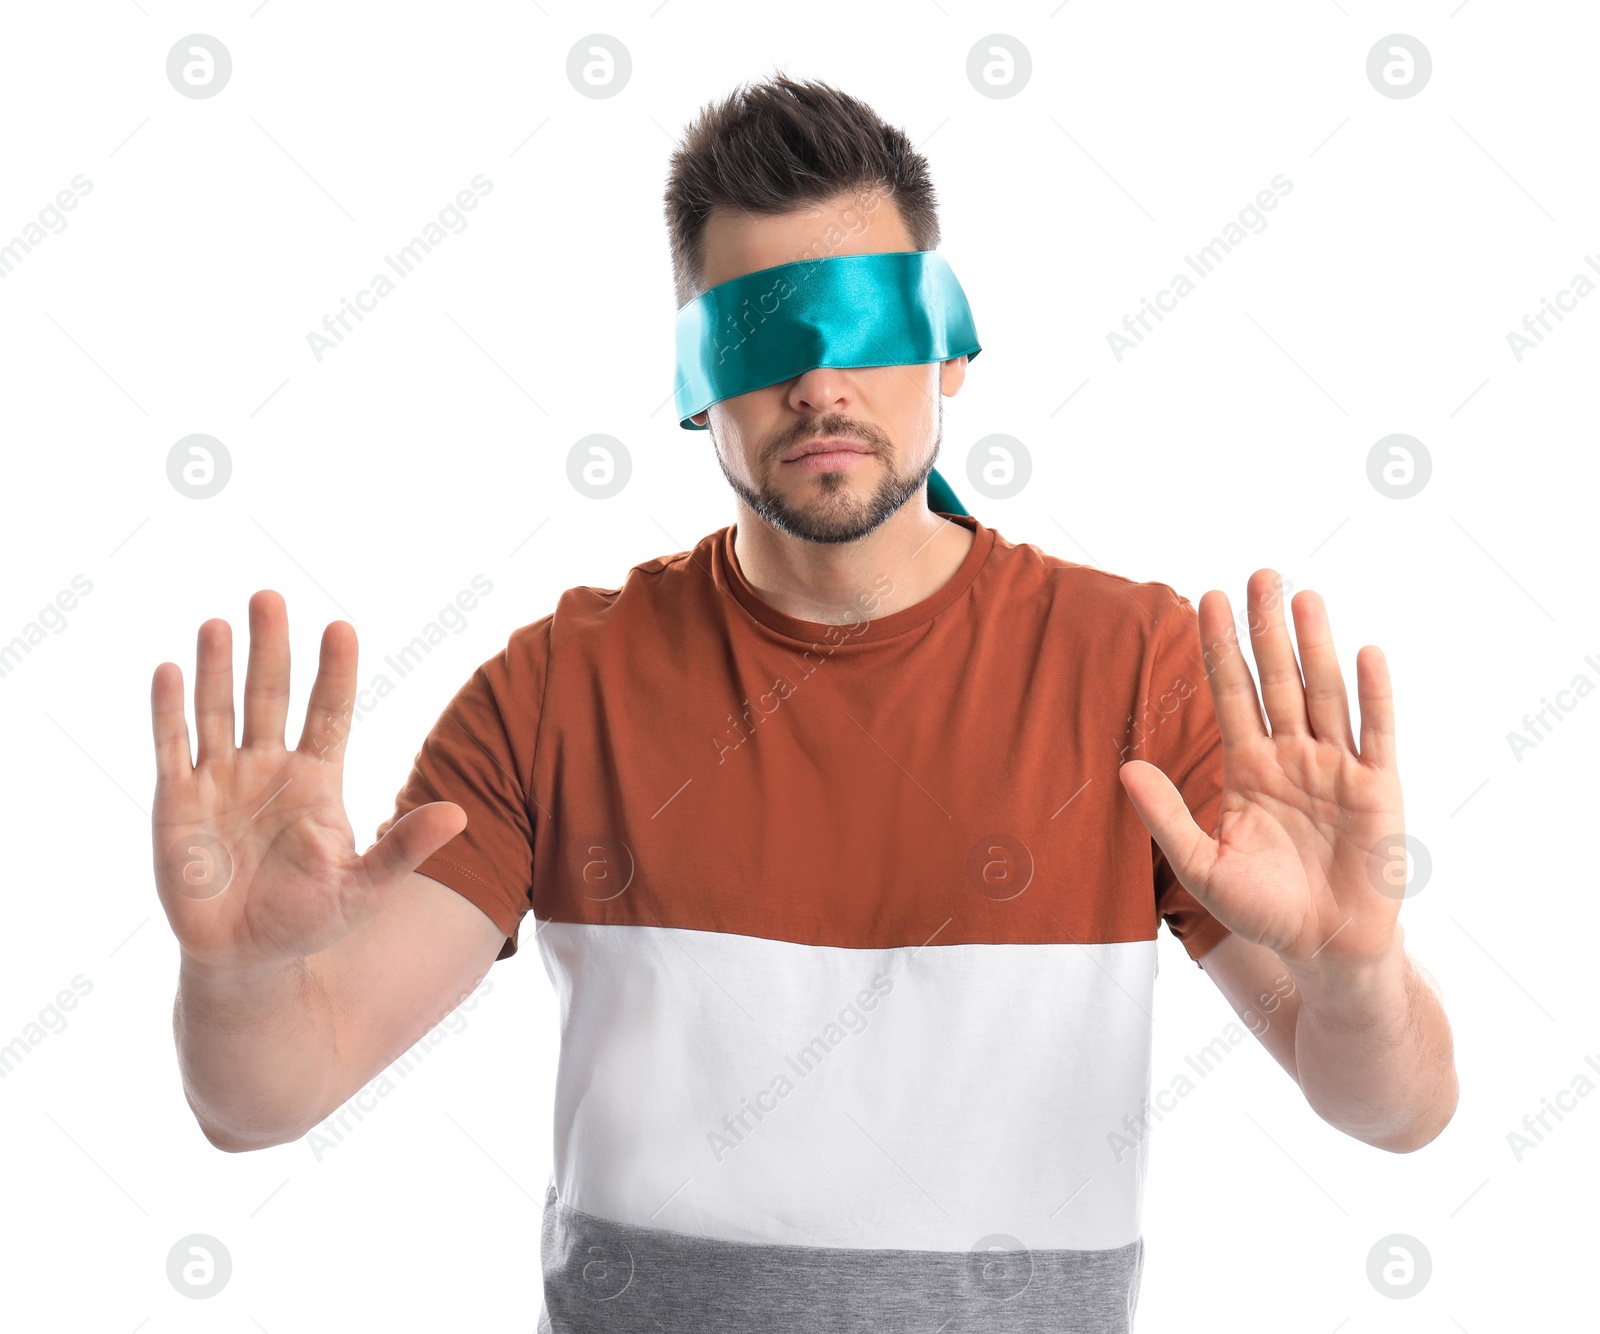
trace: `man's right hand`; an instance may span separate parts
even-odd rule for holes
[[[321,953],[371,918],[398,883],[465,826],[465,813],[455,803],[435,802],[406,813],[366,854],[357,853],[343,802],[342,781],[356,686],[357,646],[353,626],[338,620],[327,625],[299,744],[291,751],[284,745],[291,677],[287,614],[282,597],[264,590],[251,599],[243,735],[236,747],[231,631],[227,621],[209,620],[199,627],[194,707],[200,749],[192,766],[180,668],[168,662],[157,667],[151,690],[157,765],[153,826],[156,882],[164,909],[186,956],[212,966],[282,962]]]
[[[156,884],[182,955],[174,1024],[185,1095],[210,1142],[228,1150],[257,1148],[297,1138],[360,1089],[460,1003],[484,977],[505,939],[493,922],[462,895],[414,869],[464,828],[465,812],[453,802],[434,802],[408,811],[366,853],[357,853],[341,792],[356,683],[357,651],[354,629],[345,621],[328,624],[299,744],[288,751],[283,740],[290,684],[287,615],[281,596],[264,590],[251,599],[243,733],[235,745],[231,633],[226,621],[212,620],[199,627],[194,707],[200,746],[192,764],[180,668],[169,662],[156,667],[151,694],[157,770],[153,825]]]

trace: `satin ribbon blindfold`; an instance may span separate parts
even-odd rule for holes
[[[712,287],[681,307],[677,314],[675,404],[683,429],[700,429],[689,419],[715,402],[793,379],[810,369],[924,364],[975,355],[981,350],[969,305],[950,266],[937,251],[861,253],[798,261],[748,273]],[[929,507],[942,513],[967,513],[936,470],[929,478]]]

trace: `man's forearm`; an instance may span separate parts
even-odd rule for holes
[[[218,1148],[237,1151],[266,1147],[299,1137],[325,1113],[336,1079],[334,1006],[302,961],[244,969],[208,968],[185,957],[180,967],[179,989],[174,1008],[174,1030],[185,1094],[207,1138]]]
[[[1398,927],[1389,953],[1362,964],[1312,962],[1290,966],[1300,997],[1295,1034],[1295,1055],[1300,1085],[1310,1105],[1324,1120],[1362,1141],[1396,1152],[1411,1152],[1434,1139],[1454,1114],[1458,1093],[1450,1028],[1440,1000],[1403,949],[1403,930]]]

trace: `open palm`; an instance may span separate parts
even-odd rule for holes
[[[1361,731],[1359,752],[1351,730],[1348,700],[1321,597],[1305,590],[1293,602],[1300,659],[1298,663],[1282,612],[1281,582],[1272,570],[1259,570],[1248,583],[1251,640],[1261,679],[1260,697],[1238,641],[1228,600],[1220,591],[1207,592],[1199,605],[1199,628],[1224,754],[1224,791],[1217,831],[1208,834],[1195,823],[1171,779],[1147,762],[1129,761],[1120,772],[1130,799],[1182,885],[1225,926],[1241,937],[1274,950],[1286,962],[1370,958],[1385,951],[1393,935],[1405,881],[1403,805],[1395,763],[1392,690],[1381,650],[1367,645],[1356,656]]]
[[[453,803],[431,803],[407,813],[365,854],[357,852],[342,798],[343,766],[355,687],[357,649],[354,628],[340,621],[326,627],[301,739],[293,751],[284,746],[289,690],[289,645],[286,610],[279,594],[263,591],[252,597],[243,736],[236,746],[231,634],[226,621],[210,620],[199,629],[194,704],[199,747],[193,764],[184,712],[182,673],[172,662],[159,665],[152,681],[152,717],[157,763],[153,840],[157,890],[184,953],[207,963],[277,962],[312,955],[332,945],[380,909],[386,892],[464,826],[464,811]]]

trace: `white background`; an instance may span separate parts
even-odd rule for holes
[[[11,638],[80,573],[94,589],[0,684],[7,863],[0,969],[0,1045],[17,1036],[79,974],[93,990],[0,1081],[6,1326],[89,1331],[531,1328],[536,1307],[538,1206],[548,1174],[556,1007],[534,949],[499,967],[464,1025],[320,1161],[305,1142],[233,1157],[208,1146],[182,1101],[169,1028],[177,955],[150,880],[148,682],[163,659],[192,671],[195,628],[214,614],[233,622],[241,671],[247,596],[269,586],[288,598],[296,659],[293,739],[323,624],[347,616],[362,636],[364,681],[478,573],[494,583],[467,623],[355,728],[346,795],[357,837],[371,838],[436,714],[473,668],[576,583],[616,587],[634,562],[683,549],[733,516],[706,434],[679,430],[669,408],[673,301],[660,199],[673,140],[700,105],[779,67],[862,96],[928,154],[941,197],[945,251],[971,299],[985,350],[947,411],[941,469],[983,522],[1065,558],[1241,603],[1246,577],[1264,564],[1326,596],[1348,678],[1361,644],[1380,643],[1395,675],[1408,826],[1432,853],[1432,879],[1403,909],[1408,945],[1442,987],[1456,1035],[1463,1101],[1449,1130],[1419,1154],[1393,1157],[1329,1129],[1253,1040],[1236,1050],[1155,1128],[1141,1330],[1443,1331],[1586,1327],[1599,1097],[1589,1096],[1518,1162],[1506,1137],[1600,1055],[1588,954],[1596,698],[1518,761],[1506,735],[1580,673],[1598,684],[1592,400],[1600,298],[1589,298],[1519,363],[1505,337],[1600,250],[1592,145],[1600,22],[1579,3],[974,4],[948,0],[815,8],[703,3],[314,6],[299,0],[202,5],[106,0],[2,11],[0,244],[82,172],[93,191],[0,282],[0,430],[6,443],[0,641]],[[1281,172],[1294,184],[1268,220],[1120,364],[1105,338]],[[480,172],[494,188],[449,239],[319,363],[305,338]],[[1233,1016],[1220,995],[1163,932],[1154,1078],[1164,1086]],[[967,451],[993,431],[1025,442],[1035,475],[1015,499],[987,502],[964,479]],[[593,431],[625,441],[634,478],[614,500],[586,500],[566,481],[566,451]],[[167,1250],[194,1231],[226,1243],[234,1277],[215,1299],[191,1301],[167,1283]],[[180,97],[164,75],[168,49],[198,31],[232,52],[232,81],[213,99]],[[1424,441],[1434,472],[1422,494],[1397,502],[1367,482],[1367,451],[1393,431]],[[1373,43],[1398,31],[1432,51],[1432,81],[1412,99],[1380,97],[1364,73]],[[634,73],[615,98],[582,98],[565,77],[568,49],[595,31],[625,43]],[[1029,47],[1032,81],[1011,99],[981,97],[964,72],[972,45],[998,30]],[[167,451],[196,431],[224,442],[234,471],[221,495],[197,502],[167,482]],[[1385,1298],[1365,1276],[1372,1244],[1399,1231],[1427,1245],[1434,1276],[1415,1298]]]

